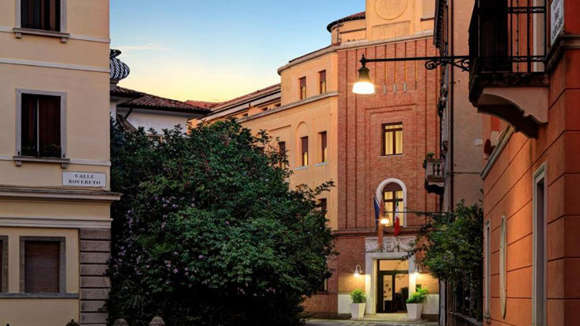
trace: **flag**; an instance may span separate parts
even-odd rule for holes
[[[378,230],[380,216],[381,212],[380,213],[381,207],[380,209],[380,204],[379,200],[375,197],[373,200],[373,203],[375,215],[375,221],[376,227]]]
[[[400,234],[401,230],[400,220],[398,210],[398,203],[395,208],[394,217],[394,235],[397,236]]]

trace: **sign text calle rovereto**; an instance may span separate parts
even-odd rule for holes
[[[83,187],[106,188],[106,175],[103,173],[79,172],[63,172],[63,186]]]

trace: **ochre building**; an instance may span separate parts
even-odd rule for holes
[[[103,306],[108,294],[109,282],[105,274],[110,250],[110,204],[121,196],[110,192],[109,121],[109,2],[104,0],[94,1],[62,0],[41,1],[23,0],[2,0],[0,4],[0,108],[2,115],[0,122],[0,263],[0,325],[63,326],[72,320],[83,325],[105,325],[107,316]]]
[[[425,306],[424,315],[436,316],[439,312],[439,283],[412,258],[401,262],[426,220],[421,213],[440,210],[439,196],[426,192],[423,162],[428,153],[439,154],[439,121],[436,102],[439,91],[439,71],[428,71],[419,61],[369,64],[373,81],[376,85],[376,95],[368,96],[353,95],[352,88],[358,74],[360,57],[408,57],[437,55],[433,40],[433,17],[435,1],[404,0],[398,1],[367,0],[366,11],[337,20],[328,25],[330,44],[321,49],[294,59],[279,69],[281,83],[211,107],[212,113],[200,120],[192,121],[193,126],[202,121],[210,123],[232,117],[254,131],[265,130],[272,136],[272,146],[287,153],[292,175],[290,179],[291,186],[305,184],[313,187],[327,181],[334,181],[336,186],[318,200],[326,210],[339,255],[329,262],[332,275],[318,293],[307,300],[305,306],[307,311],[324,315],[350,315],[350,291],[361,288],[368,295],[366,314],[405,312],[405,299],[419,287],[427,288],[431,293]],[[378,245],[373,201],[376,197],[381,202],[389,221],[383,244]],[[394,210],[401,220],[402,232],[397,238],[393,234]]]

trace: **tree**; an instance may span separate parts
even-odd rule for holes
[[[324,215],[314,199],[333,184],[326,183],[313,190],[306,187],[290,190],[287,180],[290,174],[284,163],[287,158],[268,146],[270,139],[263,131],[256,136],[235,122],[227,121],[193,129],[188,136],[178,129],[164,132],[162,142],[146,136],[145,131],[125,132],[117,127],[112,128],[112,189],[124,194],[121,201],[113,205],[112,257],[109,271],[112,283],[109,307],[111,319],[122,317],[137,325],[143,325],[155,315],[161,315],[169,325],[295,325],[299,323],[300,303],[320,287],[328,275],[327,258],[332,252],[332,237]]]
[[[455,291],[455,295],[458,300],[456,308],[461,312],[478,319],[482,318],[482,289],[483,267],[483,211],[479,205],[467,206],[462,202],[457,205],[454,211],[440,214],[433,215],[430,223],[428,223],[421,229],[414,249],[409,255],[417,254],[422,264],[436,277],[449,283]]]

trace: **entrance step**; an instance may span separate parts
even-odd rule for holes
[[[333,320],[311,319],[307,320],[306,323],[307,326],[356,326],[360,325],[369,326],[436,326],[439,324],[437,322],[425,321],[406,321],[388,320],[370,319],[365,317],[365,320]]]

